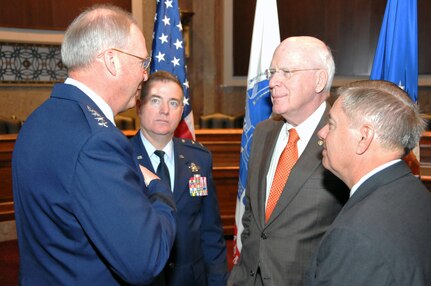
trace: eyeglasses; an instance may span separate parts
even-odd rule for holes
[[[281,72],[284,78],[286,79],[290,79],[293,73],[298,72],[305,71],[318,70],[322,70],[318,68],[302,69],[290,70],[286,68],[279,68],[281,69],[273,68],[269,68],[265,70],[266,79],[267,77],[268,81],[270,79],[277,73]]]
[[[127,55],[128,55],[136,58],[140,60],[142,65],[142,67],[145,71],[146,70],[149,68],[151,61],[151,56],[149,56],[145,58],[140,57],[130,53],[124,51],[116,48],[112,48],[110,49]]]

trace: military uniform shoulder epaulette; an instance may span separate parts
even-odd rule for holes
[[[108,128],[110,127],[110,123],[108,119],[104,116],[105,115],[98,112],[98,111],[87,105],[83,106],[82,104],[81,106],[83,109],[83,111],[87,118],[88,122],[92,129],[97,129],[101,128],[103,129]]]
[[[185,146],[200,150],[209,153],[209,151],[204,145],[197,141],[189,139],[179,138],[179,141]]]

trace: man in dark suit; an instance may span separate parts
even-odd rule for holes
[[[243,217],[242,249],[239,263],[233,267],[229,282],[235,285],[282,285],[297,286],[303,284],[303,275],[313,252],[323,234],[341,209],[346,199],[346,186],[329,172],[324,169],[321,163],[321,148],[318,144],[317,132],[327,121],[327,103],[335,68],[331,52],[325,44],[316,38],[308,37],[294,37],[285,39],[275,50],[270,67],[267,72],[275,116],[261,123],[257,126],[253,136],[246,193],[246,205]],[[282,182],[282,192],[271,213],[268,213],[271,189],[274,184],[279,163],[290,135],[291,129],[295,129],[299,139],[294,149],[287,152],[295,152],[298,158],[287,179],[285,167],[281,168]]]
[[[324,142],[323,164],[346,183],[350,189],[350,198],[323,238],[313,258],[307,278],[307,285],[313,286],[324,285],[340,286],[349,285],[379,286],[386,285],[407,285],[422,286],[431,285],[431,195],[419,179],[412,174],[409,168],[401,158],[418,144],[424,125],[417,107],[402,89],[389,82],[368,80],[354,83],[340,90],[340,95],[330,112],[330,122],[318,133]]]
[[[131,143],[114,124],[114,115],[133,106],[142,82],[147,79],[149,60],[144,37],[130,14],[116,7],[104,5],[90,8],[81,14],[67,29],[62,47],[62,61],[68,67],[69,75],[64,84],[55,85],[50,98],[29,116],[21,130],[15,144],[12,163],[14,200],[20,257],[20,285],[117,285],[149,283],[163,268],[168,258],[175,236],[175,205],[169,187],[152,173],[137,164]]]
[[[163,164],[167,168],[165,180],[170,183],[177,208],[177,232],[172,253],[163,273],[158,278],[153,285],[190,286],[201,286],[210,285],[219,286],[226,285],[228,273],[227,267],[226,248],[220,216],[216,191],[212,177],[212,160],[210,152],[198,142],[186,139],[182,139],[173,137],[174,132],[180,122],[183,110],[183,91],[180,83],[175,76],[167,72],[160,71],[150,75],[148,81],[143,84],[140,99],[137,104],[137,110],[141,125],[140,130],[131,140],[137,152],[137,159],[140,164],[159,173]]]

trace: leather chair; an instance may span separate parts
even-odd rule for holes
[[[136,129],[135,124],[135,119],[132,117],[125,116],[121,115],[117,115],[114,119],[116,126],[121,130],[134,130]]]
[[[431,131],[431,114],[422,114],[422,118],[426,121],[425,130],[427,131]]]
[[[242,112],[234,116],[234,128],[241,128],[242,130],[244,121],[245,113],[246,112]]]
[[[11,134],[18,133],[22,125],[21,121],[15,118],[7,119],[9,118],[0,118],[0,134]]]
[[[200,124],[200,128],[234,128],[234,118],[235,117],[220,113],[211,113],[213,114],[204,115],[200,117],[199,122]]]

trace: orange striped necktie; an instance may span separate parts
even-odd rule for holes
[[[269,222],[268,221],[271,215],[287,181],[289,175],[298,158],[297,141],[300,139],[295,129],[293,128],[289,130],[289,137],[288,142],[285,147],[279,159],[276,169],[271,187],[269,196],[266,208],[265,217],[265,222]]]

